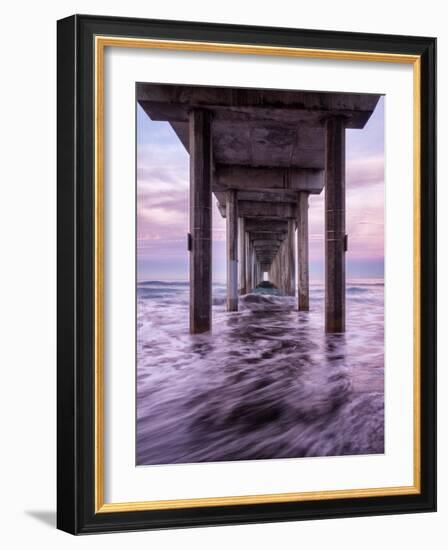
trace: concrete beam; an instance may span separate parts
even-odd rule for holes
[[[280,248],[275,249],[266,247],[266,248],[257,249],[256,247],[255,251],[257,256],[260,255],[265,255],[269,256],[274,257],[279,249]]]
[[[281,246],[281,242],[273,242],[267,241],[266,243],[260,244],[256,244],[253,240],[252,242],[253,244],[255,249],[260,250],[264,249],[265,250],[276,250]]]
[[[346,116],[348,127],[363,127],[377,103],[380,96],[371,94],[314,92],[289,90],[259,90],[251,88],[240,88],[236,90],[228,87],[194,86],[138,83],[136,87],[136,97],[141,106],[156,120],[186,120],[189,108],[198,107],[212,109],[217,120],[245,121],[257,119],[276,121],[285,123],[321,125],[323,117],[332,115]]]
[[[271,203],[244,201],[238,201],[238,209],[239,215],[245,218],[251,218],[278,219],[283,220],[295,217],[295,206],[285,203]],[[223,204],[218,203],[218,209],[223,217],[226,217],[226,212]]]
[[[260,254],[256,254],[256,256],[257,260],[261,263],[272,263],[276,255],[270,255]]]
[[[272,240],[281,241],[285,238],[285,233],[279,232],[264,232],[252,231],[254,232],[250,232],[250,238],[253,240]]]
[[[270,248],[280,245],[282,241],[281,240],[267,239],[263,240],[259,239],[253,239],[254,246],[257,248],[265,246],[272,247]]]
[[[249,191],[238,191],[237,196],[239,201],[247,201],[275,203],[296,203],[297,197],[297,191],[269,189],[264,191],[257,191],[253,190]]]
[[[258,191],[275,192],[275,190],[300,190],[315,194],[319,194],[322,190],[325,182],[323,170],[300,168],[265,168],[236,165],[217,165],[215,168],[214,190],[218,191],[232,188],[245,192],[253,190]]]
[[[250,219],[245,221],[245,227],[246,231],[250,232],[265,233],[277,232],[281,233],[286,234],[288,230],[287,220],[258,220]]]

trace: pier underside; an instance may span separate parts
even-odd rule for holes
[[[330,332],[345,332],[345,254],[347,247],[345,224],[345,128],[364,128],[378,101],[379,94],[326,93],[144,84],[137,84],[137,101],[152,120],[169,122],[190,155],[190,333],[199,333],[211,330],[211,253],[212,195],[216,198],[219,211],[226,221],[227,279],[227,311],[238,311],[238,296],[252,291],[266,278],[282,295],[297,296],[297,310],[309,311],[308,202],[309,194],[320,194],[325,186],[325,331]]]

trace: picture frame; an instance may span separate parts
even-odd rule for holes
[[[58,188],[58,391],[57,524],[59,529],[73,534],[347,517],[436,511],[436,42],[435,38],[200,23],[75,15],[58,21],[58,108],[58,164],[57,168]],[[108,47],[134,48],[224,54],[266,55],[280,59],[288,57],[412,65],[413,74],[413,149],[414,201],[413,224],[414,253],[413,274],[414,295],[413,388],[413,484],[402,486],[262,494],[159,501],[148,498],[140,502],[106,502],[104,496],[105,471],[104,416],[104,208],[104,88],[104,53]]]

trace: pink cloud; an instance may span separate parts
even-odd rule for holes
[[[189,225],[188,210],[189,180],[188,155],[180,155],[178,147],[164,147],[140,146],[138,152],[137,195],[138,221],[138,239],[139,255],[154,254],[157,247],[151,242],[165,243],[166,252],[175,243],[184,242]],[[346,223],[349,236],[349,257],[360,259],[383,258],[384,228],[384,155],[377,155],[348,161],[346,168]],[[324,192],[320,195],[310,197],[309,221],[310,247],[310,260],[323,260],[324,210]],[[225,222],[216,208],[216,199],[213,197],[213,241],[225,241]]]
[[[381,259],[384,255],[384,157],[381,155],[353,160],[347,163],[346,170],[346,229],[349,236],[349,244],[348,257],[355,259]],[[324,192],[320,195],[310,197],[309,221],[310,245],[310,260],[322,260],[324,247]]]

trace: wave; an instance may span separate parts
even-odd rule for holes
[[[348,286],[346,290],[348,294],[353,294],[366,293],[370,292],[370,289],[368,287],[354,286]]]
[[[138,287],[159,286],[165,287],[174,286],[180,286],[184,287],[189,286],[189,282],[187,281],[169,281],[153,280],[150,280],[146,281],[139,281],[137,284]]]

